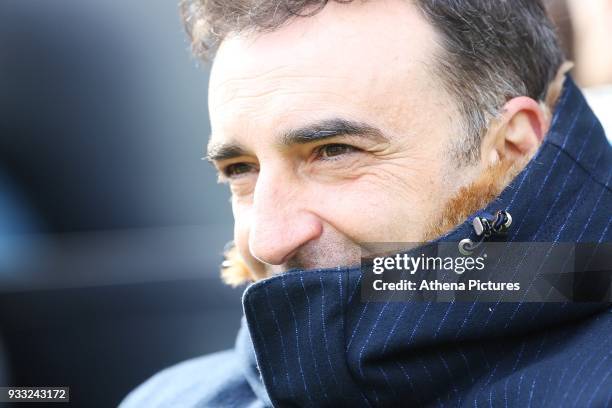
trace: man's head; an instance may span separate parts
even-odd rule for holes
[[[331,267],[359,263],[361,242],[417,242],[430,236],[432,221],[439,220],[451,201],[499,164],[522,163],[536,151],[548,127],[549,113],[542,102],[563,58],[540,2],[529,0],[500,1],[476,0],[452,1],[418,0],[323,1],[269,0],[227,2],[203,0],[184,4],[186,24],[198,51],[216,53],[210,81],[209,103],[212,132],[208,155],[232,189],[236,249],[256,278],[293,268]]]

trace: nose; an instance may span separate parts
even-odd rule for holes
[[[271,265],[280,265],[288,261],[299,248],[308,242],[319,237],[322,232],[322,225],[320,219],[307,208],[308,197],[304,197],[304,189],[300,188],[299,181],[294,178],[279,176],[270,172],[266,173],[260,171],[254,193],[251,223],[249,235],[249,246],[251,254],[261,262]]]

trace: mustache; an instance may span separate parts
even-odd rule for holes
[[[303,270],[333,268],[340,266],[344,267],[348,266],[359,265],[361,260],[361,250],[360,246],[346,240],[339,240],[342,242],[315,242],[306,244],[304,247],[298,249],[294,255],[281,265],[267,265],[272,273],[283,273],[293,269],[299,269]]]
[[[359,265],[361,260],[361,247],[346,237],[331,241],[318,240],[317,242],[310,242],[300,248],[282,265],[261,264],[266,277],[296,269],[305,270],[352,266]],[[262,278],[248,267],[234,242],[230,241],[226,245],[224,251],[224,260],[221,265],[221,278],[227,284],[234,287],[256,281]]]

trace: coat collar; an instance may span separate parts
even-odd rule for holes
[[[255,393],[263,400],[279,406],[356,406],[391,405],[400,401],[406,405],[419,405],[459,398],[460,388],[467,387],[482,376],[504,368],[500,357],[510,348],[504,343],[530,333],[583,317],[601,309],[602,304],[506,303],[362,302],[359,292],[361,277],[360,268],[338,268],[331,269],[295,270],[254,283],[245,290],[243,300],[245,319],[235,348],[243,360],[245,374]],[[608,230],[609,218],[596,212],[608,187],[612,153],[599,124],[569,76],[552,120],[551,128],[537,154],[500,195],[457,227],[431,242],[457,242],[464,238],[474,236],[471,221],[479,213],[507,209],[514,217],[514,224],[506,240],[527,242],[540,241],[597,242],[603,240]]]

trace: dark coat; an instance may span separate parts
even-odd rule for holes
[[[366,407],[371,406],[408,407],[418,406],[521,407],[603,407],[612,404],[612,316],[609,302],[524,303],[492,302],[363,302],[359,295],[360,269],[340,268],[322,270],[290,272],[249,285],[243,296],[245,317],[234,349],[179,364],[154,376],[127,397],[122,407],[193,406],[213,407],[302,406]],[[514,220],[506,240],[510,242],[610,242],[612,150],[599,123],[576,86],[568,78],[553,118],[552,126],[535,158],[484,211],[509,210]],[[437,240],[455,242],[473,234],[471,218]]]

